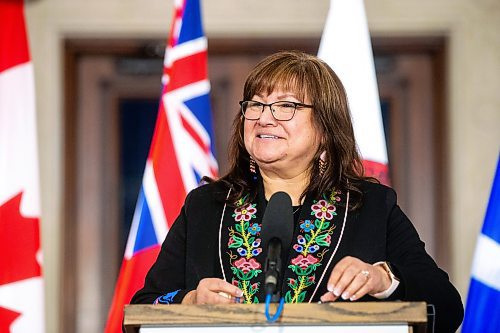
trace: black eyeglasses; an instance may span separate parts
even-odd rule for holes
[[[296,110],[302,108],[313,108],[313,106],[301,103],[288,101],[278,101],[268,104],[263,103],[256,101],[240,101],[241,111],[246,120],[256,120],[260,119],[265,107],[268,105],[274,118],[279,121],[287,121],[291,120],[294,116]]]

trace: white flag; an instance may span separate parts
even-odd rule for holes
[[[318,56],[330,65],[339,77],[346,90],[353,121],[355,135],[364,163],[366,174],[376,177],[383,183],[388,183],[388,160],[377,84],[370,38],[366,17],[363,0],[331,0],[329,12],[319,48]]]

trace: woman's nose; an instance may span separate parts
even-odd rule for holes
[[[272,111],[271,106],[267,105],[265,105],[261,115],[258,121],[260,125],[267,125],[272,124],[273,126],[277,122],[272,113]]]

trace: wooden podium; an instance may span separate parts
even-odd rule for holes
[[[182,331],[183,332],[223,332],[222,328],[230,327],[232,332],[243,332],[243,328],[259,327],[244,332],[278,332],[270,328],[280,327],[279,332],[304,332],[312,333],[311,329],[314,328],[314,332],[318,332],[320,328],[328,328],[329,332],[409,332],[426,333],[427,314],[426,303],[422,302],[338,302],[322,304],[286,304],[280,317],[276,322],[271,324],[267,323],[264,313],[266,305],[262,304],[200,305],[129,305],[125,307],[124,322],[126,333],[153,333]],[[271,304],[270,313],[276,312],[276,304]],[[189,326],[193,330],[186,330]]]

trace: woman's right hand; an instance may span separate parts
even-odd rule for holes
[[[241,303],[242,301],[243,292],[235,286],[219,278],[205,278],[200,281],[196,290],[193,290],[187,293],[183,299],[181,304],[218,304]]]

